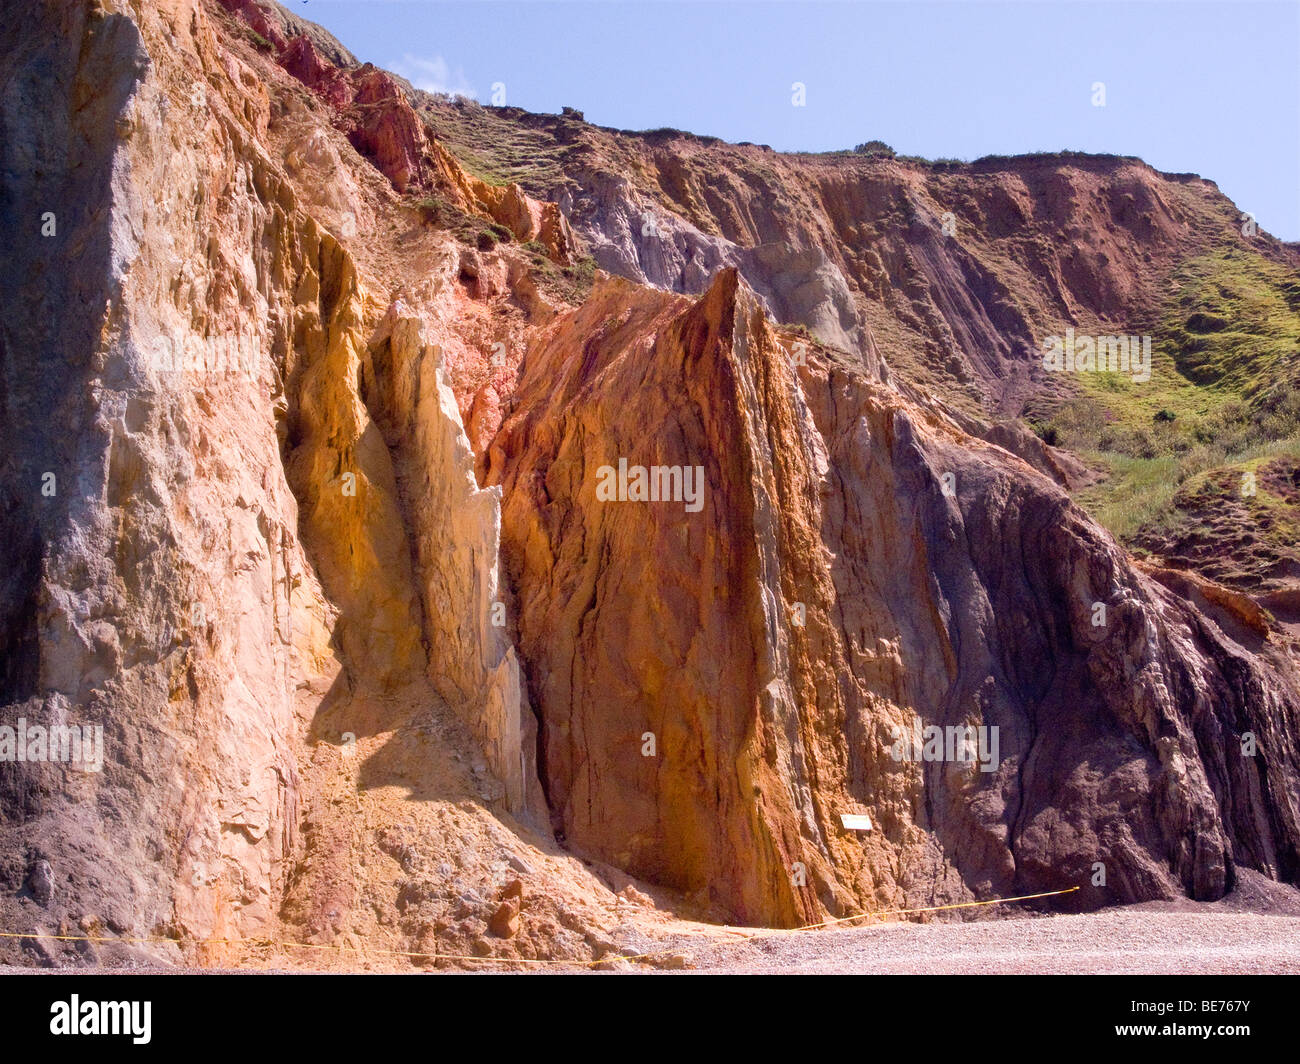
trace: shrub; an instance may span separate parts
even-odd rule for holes
[[[596,263],[594,258],[588,255],[582,255],[564,270],[565,275],[576,282],[590,284],[594,279],[596,268]]]
[[[1050,424],[1036,423],[1031,426],[1033,430],[1040,440],[1046,444],[1055,447],[1060,445],[1060,430],[1056,425]]]
[[[856,145],[853,149],[855,153],[893,158],[896,154],[893,148],[881,141],[877,140],[872,140],[862,144]]]

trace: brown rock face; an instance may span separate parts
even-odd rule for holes
[[[1241,250],[1241,213],[1211,182],[1195,175],[1161,173],[1136,158],[1065,153],[981,160],[964,166],[845,154],[790,154],[669,130],[630,134],[563,117],[514,113],[428,97],[420,105],[454,151],[482,152],[526,139],[544,163],[517,178],[530,196],[558,202],[601,269],[675,292],[700,294],[721,267],[736,267],[776,320],[803,325],[830,346],[859,355],[874,373],[885,363],[904,381],[967,405],[976,399],[1001,416],[1017,416],[1034,396],[1068,389],[1068,383],[1041,372],[1041,340],[1068,325],[1099,334],[1150,327],[1176,264],[1205,253]],[[1300,250],[1262,235],[1251,250],[1300,271]]]
[[[693,311],[668,295],[641,293],[625,282],[610,282],[529,356],[516,398],[524,413],[508,422],[498,440],[506,467],[505,551],[520,598],[521,642],[541,705],[548,796],[566,840],[634,873],[722,901],[744,920],[788,920],[811,910],[798,904],[783,869],[798,840],[796,826],[762,813],[785,787],[780,762],[794,708],[780,683],[765,632],[764,559],[743,546],[774,530],[761,493],[771,485],[770,455],[752,452],[753,383],[731,362],[737,277],[730,272]],[[597,470],[619,462],[684,470],[674,500],[652,505],[597,500]],[[642,394],[653,395],[653,406],[638,410]]]
[[[575,246],[572,231],[554,203],[531,200],[517,184],[496,186],[466,174],[452,156],[428,134],[424,121],[413,108],[406,92],[391,75],[368,64],[358,65],[353,57],[313,25],[300,21],[282,9],[249,0],[216,0],[272,45],[278,64],[332,108],[334,126],[346,134],[353,147],[387,177],[398,193],[439,190],[464,212],[487,217],[508,229],[519,242],[539,241],[556,262],[570,262]],[[322,56],[322,46],[332,54]]]
[[[5,431],[17,441],[0,472],[9,541],[0,620],[5,669],[0,726],[102,728],[102,766],[0,760],[0,924],[36,934],[95,915],[111,934],[157,941],[124,948],[7,944],[5,957],[119,963],[135,958],[234,963],[240,948],[202,943],[248,936],[419,948],[431,926],[460,953],[481,934],[508,854],[528,854],[553,912],[526,949],[590,957],[586,944],[557,941],[560,915],[575,928],[599,927],[600,882],[555,851],[544,824],[530,712],[507,628],[496,624],[498,496],[474,483],[474,458],[447,375],[472,392],[485,383],[476,366],[475,315],[507,331],[520,317],[473,305],[457,278],[459,254],[444,235],[399,242],[419,258],[424,288],[407,303],[374,299],[375,275],[313,217],[277,159],[295,159],[302,186],[322,167],[335,168],[320,211],[327,218],[401,216],[393,191],[321,112],[294,110],[288,74],[220,35],[219,10],[178,0],[115,10],[74,0],[44,5],[31,23],[5,25],[4,71],[34,95],[5,103],[2,150],[19,211],[4,222],[16,269],[1,280],[6,317],[0,345]],[[487,261],[498,305],[513,299],[505,263]],[[64,99],[53,140],[37,99]],[[81,310],[50,315],[53,302]]]
[[[1219,203],[1134,183],[1130,196],[1027,162],[1025,195],[980,172],[949,190],[978,199],[993,243],[1077,217],[1092,219],[1079,261],[1051,258],[1022,290],[1021,258],[990,272],[924,233],[875,243],[861,237],[914,172],[772,171],[826,206],[799,241],[770,224],[786,203],[710,167],[721,158],[743,171],[749,148],[674,161],[656,149],[656,172],[689,207],[656,249],[610,250],[642,196],[570,117],[559,118],[591,180],[547,198],[529,184],[490,186],[467,175],[431,127],[431,105],[286,11],[257,0],[48,0],[0,28],[0,159],[8,269],[0,273],[0,541],[0,926],[39,938],[0,941],[0,961],[326,964],[240,947],[238,938],[346,946],[374,965],[388,955],[601,958],[619,921],[658,900],[721,919],[789,925],[870,907],[938,903],[1079,886],[1063,905],[1222,895],[1245,867],[1293,883],[1300,872],[1300,688],[1275,620],[1239,591],[1155,565],[1140,570],[1060,489],[1082,471],[1033,438],[930,400],[924,381],[883,368],[909,337],[952,335],[1001,366],[1016,354],[985,347],[991,333],[1015,338],[1019,292],[1053,288],[1065,306],[1119,306],[1143,289],[1102,272],[1093,253],[1176,239],[1181,216],[1208,218]],[[27,726],[102,728],[100,764],[8,757],[10,733]],[[481,245],[422,216],[419,196],[436,192],[475,222],[507,225],[515,239]],[[628,278],[577,273],[570,223]],[[149,942],[102,947],[49,940],[61,924]],[[844,351],[772,322],[797,316]]]
[[[1081,906],[1170,896],[1217,897],[1230,887],[1235,863],[1294,878],[1300,825],[1283,779],[1295,779],[1297,702],[1294,668],[1243,625],[1220,627],[1132,570],[1120,551],[1053,486],[999,448],[982,444],[843,364],[819,360],[797,375],[753,296],[728,272],[695,304],[610,281],[531,351],[492,459],[505,492],[503,551],[520,598],[520,644],[542,720],[545,782],[558,829],[570,845],[648,878],[707,896],[734,920],[787,923],[868,905],[926,904],[1084,886],[1070,901]],[[698,502],[603,501],[600,470],[621,464],[701,471]],[[981,729],[998,748],[988,760],[896,760],[898,737],[920,727]],[[876,829],[861,838],[843,831],[840,814],[867,812]],[[1243,755],[1241,734],[1269,735],[1267,757]],[[1106,868],[1106,888],[1090,886],[1096,863]]]

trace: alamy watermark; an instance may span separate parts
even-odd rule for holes
[[[979,763],[981,772],[991,773],[999,767],[999,726],[984,726],[962,725],[941,727],[936,725],[921,726],[917,721],[909,730],[897,725],[891,725],[891,755],[896,762],[932,762]]]
[[[148,349],[148,360],[151,367],[158,372],[240,376],[257,381],[262,363],[262,343],[256,336],[244,334],[226,334],[203,339],[195,337],[158,337]]]
[[[26,717],[19,717],[16,726],[0,725],[0,762],[35,763],[49,762],[79,764],[85,771],[98,772],[103,769],[103,725],[28,725]]]
[[[604,464],[597,469],[596,499],[602,502],[683,502],[685,510],[692,513],[699,512],[703,506],[704,470],[702,466],[629,466],[627,458],[619,458],[617,468]]]
[[[81,1000],[78,994],[71,994],[69,1000],[57,1000],[50,1005],[50,1033],[57,1036],[66,1035],[80,1036],[95,1035],[129,1036],[134,1044],[148,1044],[151,1039],[151,1001],[117,1001]]]
[[[1044,340],[1043,367],[1049,372],[1105,372],[1128,373],[1135,383],[1145,383],[1151,379],[1151,336],[1100,336],[1076,335],[1073,327],[1068,327],[1064,337],[1052,336]]]

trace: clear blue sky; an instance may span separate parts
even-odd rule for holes
[[[505,83],[506,103],[542,113],[575,106],[596,124],[632,129],[668,126],[790,150],[832,150],[879,138],[903,154],[971,159],[985,154],[1067,149],[1137,155],[1163,171],[1196,172],[1213,180],[1265,229],[1286,240],[1300,240],[1300,2],[1199,2],[1190,0],[927,3],[872,0],[801,2],[794,0],[584,0],[517,2],[502,0],[288,0],[286,6],[328,28],[355,54],[425,87],[465,93],[487,103],[494,83]],[[806,85],[806,107],[791,106],[792,83]],[[1105,83],[1105,107],[1093,106],[1093,83]]]

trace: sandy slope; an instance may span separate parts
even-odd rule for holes
[[[696,972],[775,974],[1300,974],[1300,917],[1220,913],[1152,912],[1129,908],[1085,915],[934,925],[897,924],[858,929],[772,935],[745,940],[722,935],[679,935],[672,942]],[[647,971],[643,966],[619,961],[610,968],[620,972]],[[0,968],[6,974],[30,969]]]
[[[674,918],[660,909],[624,911],[625,919],[612,933],[611,958],[641,956],[641,960],[608,959],[595,970],[592,966],[471,964],[424,970],[637,973],[654,971],[751,974],[1300,974],[1300,891],[1248,875],[1228,897],[1215,903],[1156,902],[1072,915],[1023,914],[965,922],[891,923],[807,931],[728,928]],[[308,966],[329,972],[403,970],[370,960],[354,967],[336,957],[327,961],[316,953]],[[259,972],[305,971],[301,957],[267,957]],[[135,972],[215,972],[211,969],[156,968],[133,968]],[[0,966],[0,974],[52,971]],[[104,972],[112,969],[88,968],[78,972]]]

